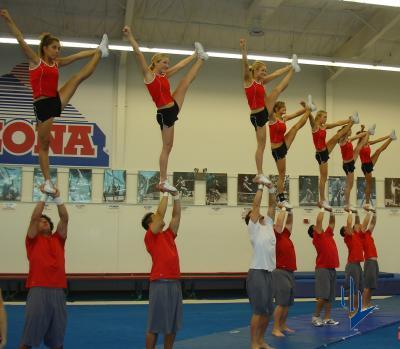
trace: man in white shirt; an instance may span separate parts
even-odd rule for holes
[[[276,266],[276,238],[274,232],[274,223],[276,203],[275,194],[275,188],[269,189],[269,205],[266,218],[260,214],[260,207],[264,186],[259,183],[257,192],[254,199],[252,208],[245,217],[245,221],[248,227],[249,235],[253,249],[253,255],[252,260],[248,274],[246,287],[253,313],[250,324],[251,340],[251,349],[273,349],[265,342],[264,337],[269,321],[270,316],[273,314],[273,301],[272,272]]]

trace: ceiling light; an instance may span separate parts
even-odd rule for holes
[[[353,2],[365,4],[378,5],[383,6],[400,7],[400,0],[341,0],[344,1],[349,2]]]
[[[388,71],[400,72],[400,66],[389,66],[366,64],[340,61],[313,59],[300,58],[298,63],[307,65],[328,66],[348,68]],[[189,55],[193,54],[193,50],[187,50],[163,48],[157,48],[141,47],[141,52],[157,52],[175,55]],[[272,62],[287,63],[291,62],[291,59],[287,57],[277,56],[269,56],[249,54],[248,57],[251,60],[256,60]],[[68,41],[61,41],[61,45],[64,47],[79,48],[95,48],[99,46],[97,44]],[[210,57],[233,59],[241,59],[242,55],[237,53],[219,52],[209,51],[207,52]],[[109,50],[122,51],[133,51],[132,47],[127,45],[109,45]],[[16,44],[18,43],[16,39],[8,37],[0,37],[0,43],[7,44]],[[39,45],[40,41],[35,39],[26,39],[26,42],[31,45]]]

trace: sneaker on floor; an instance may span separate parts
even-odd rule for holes
[[[369,135],[373,135],[375,134],[376,124],[374,124],[370,126],[368,130]]]
[[[351,117],[351,121],[352,120],[354,124],[358,124],[359,122],[359,117],[358,112],[354,112]]]
[[[102,40],[101,41],[98,47],[101,53],[101,57],[104,58],[108,57],[109,53],[108,44],[108,38],[107,34],[103,34]]]
[[[258,174],[260,175],[256,175],[253,179],[253,182],[258,184],[262,184],[270,188],[272,187],[272,183],[267,176],[266,176],[262,174]]]
[[[338,321],[331,319],[324,319],[323,322],[324,325],[336,326],[339,325],[339,321]]]
[[[160,182],[158,186],[160,191],[165,192],[177,192],[177,189],[173,186],[166,180],[167,181],[161,182]]]
[[[397,136],[396,135],[395,130],[392,130],[391,134],[390,132],[390,137],[393,141],[396,140],[397,140]]]
[[[315,112],[317,109],[316,105],[313,103],[312,96],[310,95],[308,95],[306,106],[313,112]]]
[[[312,319],[312,324],[317,327],[321,327],[324,326],[324,323],[320,317],[313,316]]]
[[[320,205],[321,207],[330,212],[332,211],[332,208],[326,200],[324,201],[322,201]]]
[[[195,51],[197,55],[197,57],[205,61],[206,59],[207,61],[209,57],[208,55],[205,51],[201,43],[199,42],[195,42],[194,44],[195,48]]]
[[[293,53],[292,58],[291,64],[295,72],[297,73],[301,71],[301,68],[299,64],[298,63],[298,58],[296,54],[294,54]]]
[[[51,195],[56,193],[56,190],[53,185],[50,181],[46,181],[44,185],[43,189],[46,193]]]

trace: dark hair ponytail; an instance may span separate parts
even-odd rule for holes
[[[39,56],[43,58],[44,54],[43,48],[48,46],[54,42],[54,41],[60,42],[58,38],[53,36],[49,33],[43,33],[40,37],[39,52]]]

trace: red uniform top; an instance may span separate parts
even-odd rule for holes
[[[295,249],[293,243],[290,238],[291,234],[289,230],[285,228],[280,234],[275,231],[276,241],[276,268],[282,269],[290,271],[294,271],[297,270]]]
[[[323,232],[319,234],[314,229],[313,238],[313,243],[316,249],[317,253],[316,264],[316,268],[335,268],[339,267],[339,259],[337,247],[334,238],[333,230],[329,227]]]
[[[362,240],[364,252],[364,256],[365,260],[369,259],[370,258],[376,258],[378,257],[376,247],[372,235],[371,231],[367,230],[366,232],[362,234]]]
[[[352,142],[348,140],[345,144],[341,144],[340,147],[343,161],[346,162],[350,161],[354,159],[354,154]]]
[[[370,163],[371,161],[371,149],[369,144],[368,144],[364,146],[360,149],[359,157],[360,156],[361,163],[365,164],[366,163]]]
[[[354,232],[350,235],[345,233],[344,240],[348,248],[348,253],[349,251],[347,263],[356,263],[361,262],[364,260],[363,251],[363,246],[362,237],[360,232]]]
[[[272,143],[282,143],[284,142],[284,138],[286,131],[286,126],[285,122],[277,118],[276,117],[276,121],[273,123],[269,123],[270,137],[271,144]]]
[[[252,84],[248,87],[245,87],[245,91],[248,103],[251,110],[255,110],[258,109],[263,108],[265,107],[265,103],[264,99],[265,95],[265,89],[262,83],[258,83],[258,82],[254,80]]]
[[[326,147],[326,130],[324,129],[319,128],[319,129],[313,132],[312,134],[315,147],[317,152],[324,150]]]
[[[29,72],[30,82],[32,88],[33,94],[33,100],[43,96],[50,97],[56,97],[58,92],[58,78],[59,76],[58,65],[59,64],[55,63],[51,66],[46,63],[41,59],[39,65],[33,68],[29,68]]]
[[[65,253],[64,255],[65,240],[56,232],[48,236],[46,236],[39,234],[34,238],[32,239],[27,236],[25,242],[28,260],[29,260],[29,274],[26,283],[26,288],[37,287],[62,288],[66,288],[67,286],[65,270]]]
[[[161,279],[180,279],[180,274],[179,257],[175,241],[176,236],[170,228],[160,233],[154,234],[149,230],[146,232],[144,240],[147,250],[151,256],[152,260],[152,267],[150,277],[150,281]]]
[[[149,83],[145,83],[150,94],[153,100],[157,107],[160,108],[174,101],[170,91],[170,85],[168,79],[165,75],[154,74],[154,79]]]

